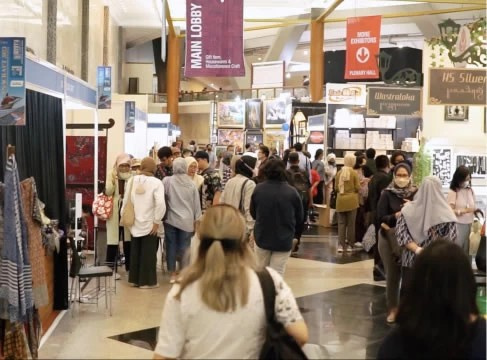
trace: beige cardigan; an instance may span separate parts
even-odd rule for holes
[[[107,220],[106,224],[107,234],[107,245],[118,245],[119,241],[119,202],[121,207],[122,203],[122,199],[120,196],[118,185],[118,181],[112,182],[112,173],[117,170],[113,170],[108,172],[106,181],[105,190],[105,194],[108,196],[113,196],[113,211],[111,217]],[[131,240],[130,232],[128,228],[124,228],[124,238],[126,242]],[[128,191],[127,187],[128,181],[127,179],[125,186],[125,191]]]
[[[360,189],[359,179],[357,174],[354,170],[350,172],[350,180],[344,183],[344,193],[340,195],[339,188],[340,177],[342,174],[341,170],[337,175],[335,181],[335,189],[337,193],[337,197],[336,212],[344,212],[353,210],[359,208],[359,195],[358,193]]]

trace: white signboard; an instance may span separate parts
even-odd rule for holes
[[[336,104],[359,105],[366,106],[366,85],[356,84],[342,84],[326,83],[326,104]]]

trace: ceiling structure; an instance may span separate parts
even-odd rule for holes
[[[382,28],[381,47],[404,46],[422,49],[424,39],[439,35],[438,23],[446,19],[451,18],[460,23],[465,23],[486,15],[485,11],[486,5],[485,0],[392,0],[388,1],[378,0],[345,0],[325,18],[324,50],[344,50],[346,33],[345,22],[346,17],[374,15],[383,15]],[[312,10],[322,13],[335,4],[336,0],[244,0],[244,47],[247,64],[268,60],[280,60],[266,58],[275,42],[288,33],[290,28],[299,29],[299,35],[296,39],[293,54],[286,56],[288,71],[299,78],[308,71],[310,33],[308,27]],[[160,36],[162,0],[104,0],[110,7],[111,14],[120,26],[124,28],[128,48],[135,47]],[[167,0],[174,26],[179,28],[183,35],[185,30],[186,0]],[[230,79],[200,79],[202,84],[214,83],[216,87],[232,86]]]

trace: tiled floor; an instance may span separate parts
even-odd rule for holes
[[[313,237],[303,237],[300,258],[290,258],[286,272],[285,279],[294,292],[310,330],[310,342],[305,349],[311,358],[352,358],[361,359],[374,357],[379,343],[388,329],[385,323],[385,299],[383,283],[374,283],[372,279],[373,262],[365,255],[352,254],[353,261],[339,261],[348,255],[337,256],[335,251],[337,239],[335,231],[326,229],[312,229]],[[161,287],[153,290],[144,290],[128,287],[125,275],[121,270],[122,280],[117,282],[117,293],[113,299],[113,317],[108,316],[102,300],[98,309],[93,305],[81,305],[80,309],[66,314],[40,351],[40,357],[44,359],[95,358],[151,358],[166,294],[170,288],[166,277],[160,277]]]

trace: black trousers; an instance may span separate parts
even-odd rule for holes
[[[125,259],[125,267],[127,272],[130,271],[130,265],[131,245],[131,241],[124,241],[124,228],[119,226],[119,241],[123,241],[123,248]],[[115,245],[107,245],[106,259],[106,263],[111,267],[117,267],[117,258],[119,254],[119,244]]]
[[[313,203],[316,204],[323,204],[324,200],[324,180],[321,180],[317,186],[317,194],[313,199]]]
[[[159,241],[157,236],[149,235],[139,237],[132,237],[132,246],[131,257],[132,269],[129,274],[129,282],[139,286],[152,286],[157,284],[156,261],[157,263],[157,249]]]

